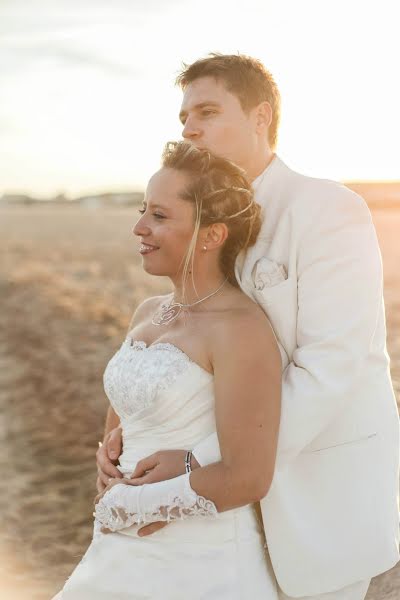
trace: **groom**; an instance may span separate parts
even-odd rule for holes
[[[281,97],[272,76],[259,61],[243,55],[212,55],[187,66],[177,80],[184,93],[180,115],[185,139],[200,148],[206,148],[239,164],[253,182],[256,199],[263,208],[263,226],[255,246],[237,260],[236,273],[241,288],[265,310],[275,331],[284,361],[281,422],[274,480],[261,506],[268,549],[282,600],[364,600],[371,578],[393,567],[399,559],[399,419],[390,377],[386,343],[381,257],[370,213],[361,198],[340,184],[303,176],[289,169],[275,153]],[[184,458],[187,449],[160,451],[139,462],[133,476],[139,484],[173,478],[185,472]],[[101,492],[110,477],[122,476],[114,466],[122,449],[117,415],[109,408],[104,442],[97,455],[99,473],[98,488]],[[193,448],[192,469],[220,460],[217,434],[212,435]],[[166,524],[154,523],[142,529],[146,535]]]

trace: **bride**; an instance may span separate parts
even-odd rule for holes
[[[129,334],[107,366],[104,375],[104,388],[121,422],[124,448],[119,467],[124,479],[113,479],[96,499],[93,542],[57,597],[63,600],[139,599],[278,600],[275,578],[265,549],[265,538],[255,510],[256,503],[267,494],[273,477],[280,419],[281,356],[269,321],[258,305],[240,290],[234,274],[234,265],[239,252],[254,244],[261,225],[260,206],[254,201],[252,190],[242,171],[232,163],[183,142],[166,144],[161,168],[149,181],[141,216],[132,231],[139,239],[144,271],[150,274],[169,277],[175,289],[171,295],[149,298],[136,311]],[[185,474],[165,481],[135,486],[129,479],[138,461],[158,449],[189,448],[217,430],[222,460],[191,472],[189,451]],[[172,521],[171,525],[145,538],[137,536],[140,524],[163,520]]]

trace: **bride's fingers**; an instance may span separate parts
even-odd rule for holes
[[[136,486],[140,486],[144,484],[153,483],[154,483],[160,480],[156,478],[149,473],[145,475],[145,476],[133,479],[131,479],[126,483],[129,485]]]
[[[155,453],[144,458],[137,462],[135,469],[131,476],[131,479],[136,479],[145,475],[147,471],[151,470],[159,464],[158,455],[159,454]]]
[[[106,486],[103,491],[102,491],[97,495],[96,496],[94,500],[94,504],[97,504],[99,501],[105,494],[108,491],[114,486],[118,484],[127,484],[131,481],[125,478],[109,478]]]
[[[155,468],[150,471],[141,477],[133,478],[132,478],[127,482],[131,485],[141,485],[151,483],[155,483],[160,481],[160,477],[158,473],[156,468]]]
[[[139,478],[131,479],[125,483],[132,486],[137,486],[142,485],[142,484],[147,482],[144,477],[143,478]]]

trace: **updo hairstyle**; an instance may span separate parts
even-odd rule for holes
[[[190,267],[193,275],[193,266],[194,252],[200,228],[215,223],[225,223],[228,229],[228,236],[221,249],[220,256],[220,269],[231,284],[238,287],[234,269],[236,258],[241,250],[245,250],[254,244],[261,227],[261,208],[254,200],[252,187],[246,178],[245,173],[242,169],[229,160],[216,156],[206,150],[201,150],[186,142],[168,142],[164,149],[162,157],[162,167],[169,168],[185,173],[189,176],[189,182],[181,194],[182,199],[192,203],[195,208],[195,220],[193,236],[186,255],[183,276],[184,283]]]

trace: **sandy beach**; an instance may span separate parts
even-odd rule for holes
[[[95,490],[95,452],[103,431],[107,403],[102,384],[102,376],[106,363],[121,343],[136,305],[149,295],[167,291],[169,286],[166,280],[154,279],[142,272],[136,243],[130,231],[137,215],[134,208],[87,209],[72,207],[0,207],[0,294],[2,301],[0,316],[0,406],[3,486],[0,495],[0,509],[3,520],[0,536],[0,597],[12,600],[48,600],[63,584],[89,543]],[[400,210],[375,210],[373,216],[383,254],[389,351],[394,384],[398,399],[400,395]],[[400,563],[394,569],[373,579],[367,600],[397,600],[400,596]]]

